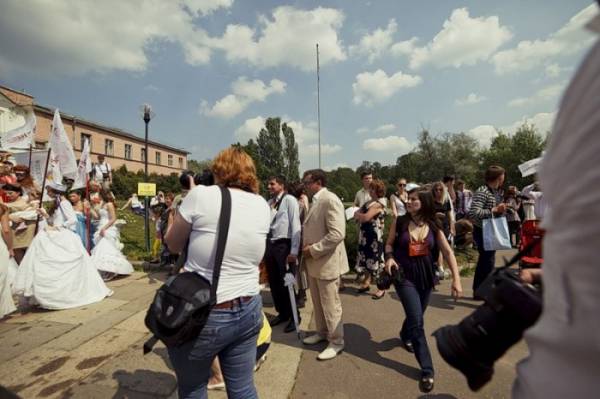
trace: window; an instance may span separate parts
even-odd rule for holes
[[[182,169],[184,168],[183,163],[183,158],[181,157],[178,158],[179,168]]]
[[[158,165],[162,164],[161,163],[161,153],[157,151],[155,154],[155,163]]]
[[[89,148],[91,153],[92,149],[92,138],[91,134],[81,133],[80,139],[81,143],[80,149],[83,150],[85,141],[87,140],[89,143]]]
[[[114,144],[113,140],[107,139],[105,139],[105,152],[104,150],[105,155],[109,156],[113,156],[114,151],[113,153]]]
[[[141,161],[144,162],[146,161],[146,150],[145,148],[141,148]]]
[[[168,157],[168,166],[173,166],[173,155],[169,154]]]
[[[125,144],[124,147],[124,158],[128,160],[132,159],[132,145],[130,144]]]

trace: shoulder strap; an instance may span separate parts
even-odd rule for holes
[[[280,199],[276,202],[274,209],[277,211],[278,211],[281,205],[281,204],[286,196],[287,195],[289,194],[285,193],[284,193]]]
[[[218,283],[220,275],[221,267],[224,255],[230,222],[231,214],[231,195],[227,187],[219,186],[221,192],[222,202],[217,231],[217,246],[215,255],[214,266],[210,296],[210,300],[211,306],[216,304],[216,295]]]

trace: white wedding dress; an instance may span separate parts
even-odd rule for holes
[[[76,215],[69,200],[62,200],[59,207],[48,221],[55,228],[48,228],[40,230],[31,243],[18,269],[13,286],[13,292],[28,298],[33,298],[41,307],[49,309],[65,309],[81,306],[100,301],[106,297],[112,295],[112,291],[106,286],[83,245],[78,235],[74,232],[77,221]]]
[[[11,278],[9,278],[9,255],[8,250],[2,238],[0,236],[0,319],[16,310],[12,296],[11,285]]]
[[[94,236],[94,247],[92,251],[92,260],[94,265],[99,271],[117,275],[128,275],[132,274],[134,270],[131,264],[122,253],[122,245],[119,240],[120,236],[118,228],[114,225],[106,229],[104,236],[100,236],[100,229],[109,222],[109,214],[107,209],[103,207],[99,210],[100,218],[98,225],[98,230]]]

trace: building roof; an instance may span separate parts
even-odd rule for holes
[[[73,115],[67,114],[61,111],[60,110],[61,119],[72,121],[76,121],[76,123],[83,124],[106,131],[112,134],[140,142],[145,142],[144,138],[138,136],[118,128],[111,127]],[[157,147],[187,155],[191,153],[188,151],[167,145],[154,141],[148,139],[148,144]],[[34,105],[34,110],[45,113],[49,115],[54,115],[54,108],[44,106],[37,104]]]

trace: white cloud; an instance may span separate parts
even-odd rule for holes
[[[549,35],[546,39],[526,40],[519,42],[515,48],[501,51],[493,56],[492,61],[495,67],[495,72],[500,75],[510,73],[531,70],[557,57],[571,55],[590,45],[594,41],[594,36],[583,28],[586,23],[594,17],[597,12],[598,8],[596,4],[591,4],[574,16],[561,28],[557,31]]]
[[[149,64],[147,53],[148,49],[156,49],[166,42],[172,42],[181,46],[186,62],[193,65],[205,64],[210,60],[211,50],[206,42],[208,36],[204,30],[195,26],[193,22],[194,13],[209,11],[199,6],[192,11],[181,1],[146,0],[142,3],[124,1],[102,2],[89,2],[73,0],[60,1],[43,1],[34,3],[16,1],[3,4],[0,14],[0,65],[1,72],[22,71],[42,76],[63,75],[81,75],[92,72],[104,73],[116,70],[139,72],[146,70]]]
[[[376,132],[374,133],[387,133],[392,131],[396,129],[396,126],[397,125],[389,123],[391,124],[386,124],[378,126],[374,131]]]
[[[371,106],[377,103],[385,101],[402,88],[407,88],[416,86],[422,83],[422,77],[405,74],[400,71],[390,76],[383,70],[379,69],[374,72],[363,72],[357,75],[355,83],[352,84],[354,96],[353,99],[354,104],[364,104],[367,106]]]
[[[235,132],[235,138],[242,143],[246,143],[249,139],[256,139],[260,131],[265,125],[266,118],[260,116],[256,116],[258,117],[247,119]]]
[[[368,139],[363,142],[363,149],[367,150],[380,151],[392,151],[400,154],[404,154],[409,152],[413,148],[413,144],[410,143],[405,137],[397,136],[390,136],[383,138],[374,138]]]
[[[551,78],[559,76],[560,74],[563,70],[558,64],[551,64],[547,66],[546,66],[545,70],[546,76]]]
[[[367,127],[361,127],[356,130],[356,133],[360,135],[361,134],[365,134],[369,132],[371,130]]]
[[[538,113],[530,117],[526,116],[508,125],[497,128],[491,125],[480,125],[469,130],[467,134],[476,139],[477,139],[481,146],[487,147],[492,143],[493,138],[497,136],[499,130],[500,131],[506,134],[514,134],[517,130],[520,127],[526,123],[534,126],[541,135],[545,137],[547,132],[551,131],[556,116],[556,112],[544,112],[542,113]]]
[[[337,144],[321,144],[321,155],[330,155],[338,152],[342,150],[341,146]],[[311,144],[304,147],[304,151],[306,155],[318,155],[318,144]]]
[[[464,98],[460,98],[456,100],[455,101],[455,105],[460,106],[471,105],[479,103],[487,99],[486,98],[486,97],[478,95],[475,93],[470,93]]]
[[[286,65],[308,71],[316,69],[315,52],[315,43],[319,44],[321,65],[346,60],[346,55],[338,34],[344,19],[343,13],[335,9],[318,7],[312,10],[300,10],[290,6],[283,6],[275,9],[272,13],[272,18],[260,16],[259,21],[260,31],[244,25],[228,25],[222,37],[210,39],[211,46],[225,51],[226,57],[230,62],[245,63],[260,67],[270,67]]]
[[[367,56],[370,63],[381,57],[391,45],[393,41],[393,36],[397,30],[397,24],[395,19],[391,19],[385,29],[379,28],[372,32],[368,33],[362,37],[358,44],[349,47],[349,51],[350,55]]]
[[[253,102],[264,102],[269,95],[285,93],[286,87],[286,83],[277,79],[272,79],[268,86],[261,80],[248,81],[246,77],[242,76],[231,84],[232,93],[218,100],[211,108],[206,101],[203,101],[200,107],[200,112],[207,116],[222,118],[226,119],[234,117],[241,113]]]
[[[346,163],[342,162],[340,163],[336,163],[335,165],[331,166],[325,166],[324,165],[323,170],[328,171],[330,171],[341,168],[350,168],[350,166]]]
[[[480,61],[486,60],[502,45],[512,38],[512,34],[508,28],[500,25],[498,16],[480,17],[471,18],[467,8],[454,9],[448,20],[444,22],[443,27],[428,44],[422,47],[417,47],[415,38],[395,44],[392,48],[392,53],[396,55],[410,55],[410,68],[417,69],[429,63],[437,67],[460,67],[464,65],[473,65]]]
[[[305,143],[313,141],[318,139],[318,127],[316,122],[311,122],[305,123],[298,121],[292,120],[288,117],[284,116],[283,121],[284,122],[293,129],[296,142],[297,142],[301,148]]]
[[[547,103],[547,102],[556,101],[559,96],[563,91],[565,87],[567,82],[562,82],[541,89],[529,97],[516,98],[508,102],[508,107],[520,107],[533,105]]]
[[[230,62],[249,64],[257,67],[291,66],[307,71],[315,69],[315,43],[319,43],[322,65],[347,59],[339,34],[344,18],[343,12],[335,9],[318,7],[311,10],[300,10],[293,7],[277,7],[270,17],[260,16],[256,27],[229,24],[223,34],[212,37],[201,26],[203,21],[197,17],[209,15],[216,10],[231,7],[233,0],[160,0],[93,2],[65,0],[37,2],[33,7],[30,3],[17,1],[3,4],[0,16],[0,73],[16,71],[45,76],[67,76],[91,73],[105,73],[116,70],[143,73],[149,66],[148,51],[160,51],[166,42],[181,46],[186,64],[201,65],[209,63],[213,51],[223,51]]]
[[[234,0],[183,0],[183,1],[187,8],[197,16],[204,16],[209,15],[221,8],[230,8],[233,4]]]
[[[468,131],[467,134],[472,137],[476,139],[481,145],[485,147],[489,147],[494,137],[498,136],[498,130],[494,126],[490,125],[480,125],[473,128]]]

